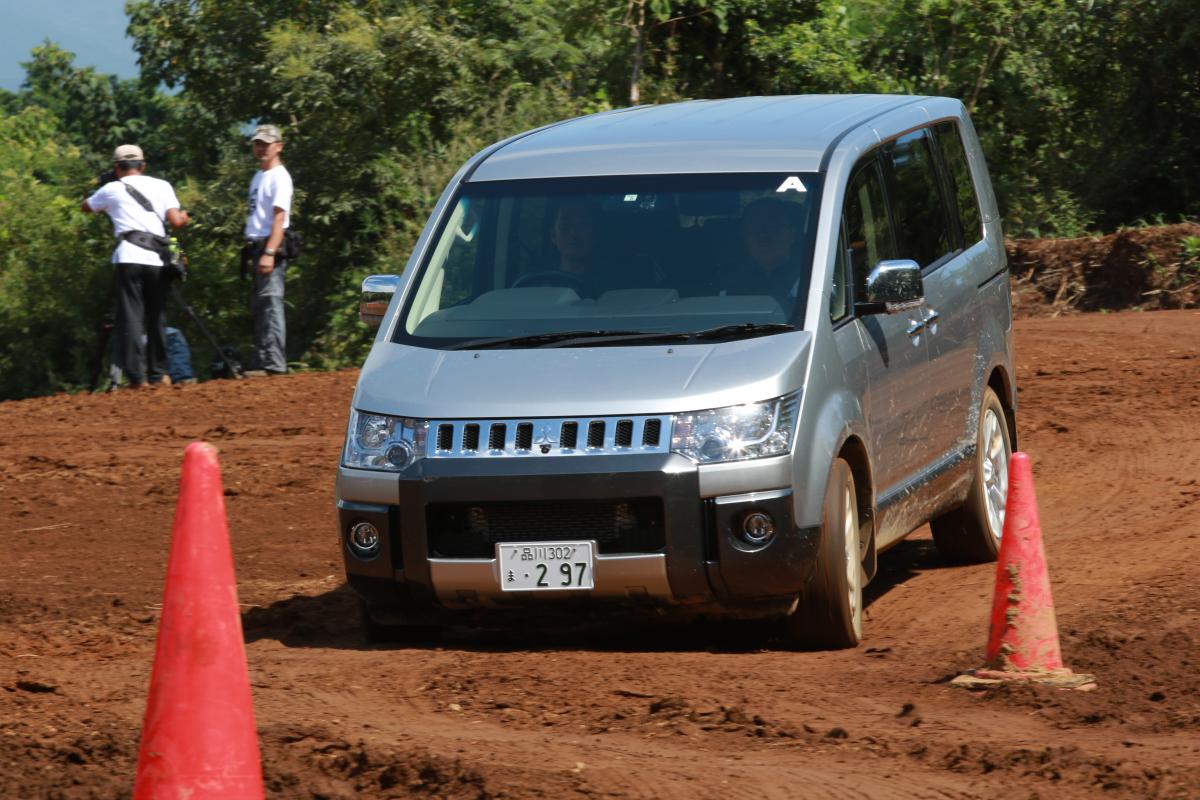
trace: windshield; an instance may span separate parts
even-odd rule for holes
[[[496,346],[572,346],[645,342],[637,334],[718,334],[727,338],[767,334],[801,326],[810,279],[820,184],[819,174],[766,174],[635,176],[494,182],[464,185],[432,243],[414,289],[409,294],[395,341],[436,348],[491,342]]]

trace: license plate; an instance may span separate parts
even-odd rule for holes
[[[590,589],[594,588],[594,542],[589,541],[576,542],[505,543],[496,544],[499,563],[501,588],[505,591],[556,591]]]

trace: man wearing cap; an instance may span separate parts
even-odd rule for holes
[[[174,228],[181,228],[190,220],[187,212],[183,211],[171,185],[166,181],[144,175],[146,161],[142,149],[135,145],[120,145],[113,153],[113,180],[108,181],[81,205],[86,213],[106,213],[111,219],[118,242],[112,260],[116,267],[117,299],[116,331],[118,360],[133,387],[168,383],[163,312],[171,278],[164,269],[163,260],[156,249],[150,249],[156,239],[166,238],[164,220]]]
[[[259,125],[251,138],[254,154],[260,166],[251,183],[249,193],[249,213],[244,229],[243,270],[253,272],[254,288],[251,303],[258,368],[267,374],[284,374],[287,369],[285,338],[286,332],[283,298],[287,254],[283,250],[285,231],[289,226],[294,182],[279,158],[283,147],[281,131],[275,125]]]

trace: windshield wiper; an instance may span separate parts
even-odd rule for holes
[[[457,343],[447,348],[453,350],[480,349],[505,346],[538,346],[570,340],[646,335],[643,331],[629,330],[572,330],[510,337],[500,337],[477,339]]]
[[[747,338],[759,335],[797,330],[794,325],[787,323],[775,323],[744,323],[721,326],[695,332],[688,336],[689,341],[698,341],[727,338]]]
[[[746,338],[751,336],[795,330],[795,326],[785,323],[742,323],[702,330],[694,333],[682,332],[609,332],[605,334],[581,336],[555,342],[552,346],[561,347],[585,346],[594,344],[615,345],[630,343],[689,342],[728,338]]]
[[[459,350],[506,346],[521,347],[539,347],[543,346],[570,347],[601,344],[612,345],[628,343],[675,342],[701,341],[728,338],[746,338],[758,335],[796,330],[794,325],[786,323],[740,323],[707,329],[692,333],[684,332],[651,332],[632,330],[579,330],[509,337],[471,340],[453,345],[448,349]]]

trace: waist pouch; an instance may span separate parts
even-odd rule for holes
[[[244,279],[257,270],[257,264],[269,239],[265,237],[261,239],[243,240],[243,244],[240,254],[240,276]],[[295,260],[300,254],[302,247],[302,240],[299,234],[289,228],[285,229],[284,238],[276,252],[276,259]]]
[[[169,240],[165,237],[158,236],[145,231],[128,231],[121,234],[118,238],[122,241],[128,242],[136,246],[153,252],[165,258],[169,250]]]
[[[303,241],[300,235],[288,227],[284,232],[284,237],[276,251],[276,257],[294,260],[300,256],[303,246]],[[244,239],[242,248],[243,258],[254,256],[260,256],[270,237],[262,237],[264,238]]]
[[[283,245],[283,256],[290,260],[295,260],[300,256],[303,245],[302,237],[290,227],[285,229]]]
[[[159,236],[143,231],[127,231],[119,236],[118,239],[155,253],[159,255],[168,274],[173,278],[181,279],[185,277],[185,269],[182,254],[171,247],[171,242],[167,237]]]

